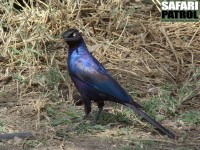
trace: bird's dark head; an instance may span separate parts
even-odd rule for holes
[[[80,32],[76,29],[70,28],[72,29],[68,29],[68,30],[64,32],[62,36],[65,42],[70,46],[72,46],[82,41],[82,37]]]

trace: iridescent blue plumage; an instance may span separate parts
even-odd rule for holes
[[[82,82],[81,81],[85,84],[87,84],[87,88],[85,88],[81,91],[84,91],[82,95],[85,95],[85,93],[89,93],[89,94],[86,98],[90,96],[92,100],[97,99],[102,99],[101,97],[102,95],[108,99],[108,100],[112,100],[122,104],[127,103],[127,104],[131,103],[135,103],[132,99],[127,93],[111,76],[107,71],[91,54],[88,50],[83,40],[78,44],[78,45],[69,49],[68,62],[68,68],[73,81],[74,81],[78,89],[80,89],[79,84],[78,84],[76,80],[80,80],[78,82]],[[90,92],[97,89],[98,93],[92,92]],[[140,105],[136,103],[134,104],[139,107],[140,107]],[[94,93],[96,94],[91,94]],[[101,93],[100,95],[98,94]]]
[[[86,117],[90,113],[91,109],[91,102],[92,100],[96,102],[99,108],[99,112],[97,114],[96,118],[97,120],[103,108],[105,100],[116,102],[127,106],[134,110],[134,111],[160,130],[163,133],[167,134],[169,137],[173,138],[176,136],[158,123],[152,118],[142,111],[142,107],[138,103],[134,102],[130,96],[127,93],[118,83],[98,61],[91,54],[88,50],[82,37],[79,32],[75,29],[69,29],[68,31],[64,32],[63,36],[64,40],[68,43],[69,47],[68,60],[68,69],[71,77],[75,85],[80,93],[82,98],[84,102]]]

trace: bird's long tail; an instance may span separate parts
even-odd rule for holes
[[[124,104],[130,108],[139,115],[143,117],[144,119],[154,126],[161,132],[164,134],[165,134],[169,137],[173,139],[175,139],[175,134],[171,132],[156,121],[154,120],[156,119],[154,119],[148,115],[140,108],[138,108],[133,105],[129,104]]]

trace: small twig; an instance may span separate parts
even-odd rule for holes
[[[122,31],[119,37],[116,41],[117,43],[121,38],[126,29],[127,23],[128,25],[129,17],[128,15],[126,18],[126,22]]]
[[[14,137],[18,137],[24,139],[33,139],[34,137],[34,135],[30,132],[26,131],[28,132],[22,132],[10,133],[6,133],[0,134],[0,140],[7,139],[13,139]]]
[[[196,97],[200,96],[200,91],[199,93],[195,93],[191,95],[182,101],[182,103],[186,103],[184,102],[188,101],[193,98]]]
[[[149,52],[148,51],[148,50],[143,47],[140,47],[144,50],[145,50],[146,53],[151,56],[158,65],[156,65],[156,66],[160,72],[173,82],[175,85],[176,83],[174,79],[176,78],[172,75],[174,74],[172,74],[168,71],[166,67],[165,67],[160,63],[159,63],[155,57]]]
[[[137,77],[139,77],[137,76],[139,75],[134,72],[127,70],[119,68],[106,68],[109,70],[115,70],[125,72],[133,75]],[[135,80],[143,82],[148,83],[149,81],[142,78],[140,79],[135,78],[134,80]]]
[[[159,0],[152,0],[152,1],[155,5],[159,11],[160,13],[161,11],[160,7],[161,5],[161,4]]]
[[[79,6],[76,18],[77,20],[79,18],[81,13],[82,7],[81,3],[80,2]]]
[[[200,26],[199,26],[193,35],[190,41],[187,46],[189,47],[191,44],[193,40],[200,28]]]
[[[166,33],[164,28],[163,27],[160,29],[163,34],[165,37],[171,49],[171,50],[175,57],[177,62],[177,66],[176,77],[178,77],[180,70],[180,63],[177,53],[172,44],[167,34]]]

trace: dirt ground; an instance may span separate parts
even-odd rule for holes
[[[140,125],[141,122],[136,124],[120,122],[114,122],[110,121],[106,122],[99,121],[100,128],[92,127],[91,132],[81,133],[74,132],[79,129],[74,129],[75,126],[81,126],[81,120],[75,121],[72,125],[68,127],[68,124],[58,124],[57,126],[53,126],[50,122],[50,117],[45,109],[39,114],[37,113],[35,103],[41,95],[37,93],[33,93],[19,100],[18,99],[16,93],[17,88],[11,88],[11,83],[6,86],[10,87],[10,91],[5,93],[0,99],[1,108],[0,111],[0,117],[3,122],[3,131],[11,133],[14,132],[31,131],[36,136],[32,139],[23,139],[17,138],[9,140],[3,140],[0,144],[0,150],[19,150],[24,149],[47,150],[61,149],[72,150],[94,150],[127,149],[185,149],[191,149],[198,150],[200,147],[199,139],[200,141],[200,126],[187,126],[178,122],[174,119],[167,119],[162,124],[171,128],[177,135],[177,140],[172,140],[166,137],[163,137],[149,125]],[[116,117],[116,113],[113,114],[113,103],[107,103],[103,116],[107,115]],[[194,104],[199,109],[200,104],[198,98],[192,100],[192,103],[183,106],[181,109],[189,109],[194,108]],[[65,103],[63,107],[63,102],[58,102],[59,108],[64,110],[69,104]],[[91,121],[93,117],[90,117],[87,123],[83,123],[84,126],[93,126]],[[75,111],[82,112],[82,106],[76,106]],[[120,109],[120,107],[116,107],[115,109]],[[101,129],[102,127],[106,127],[106,129]]]

